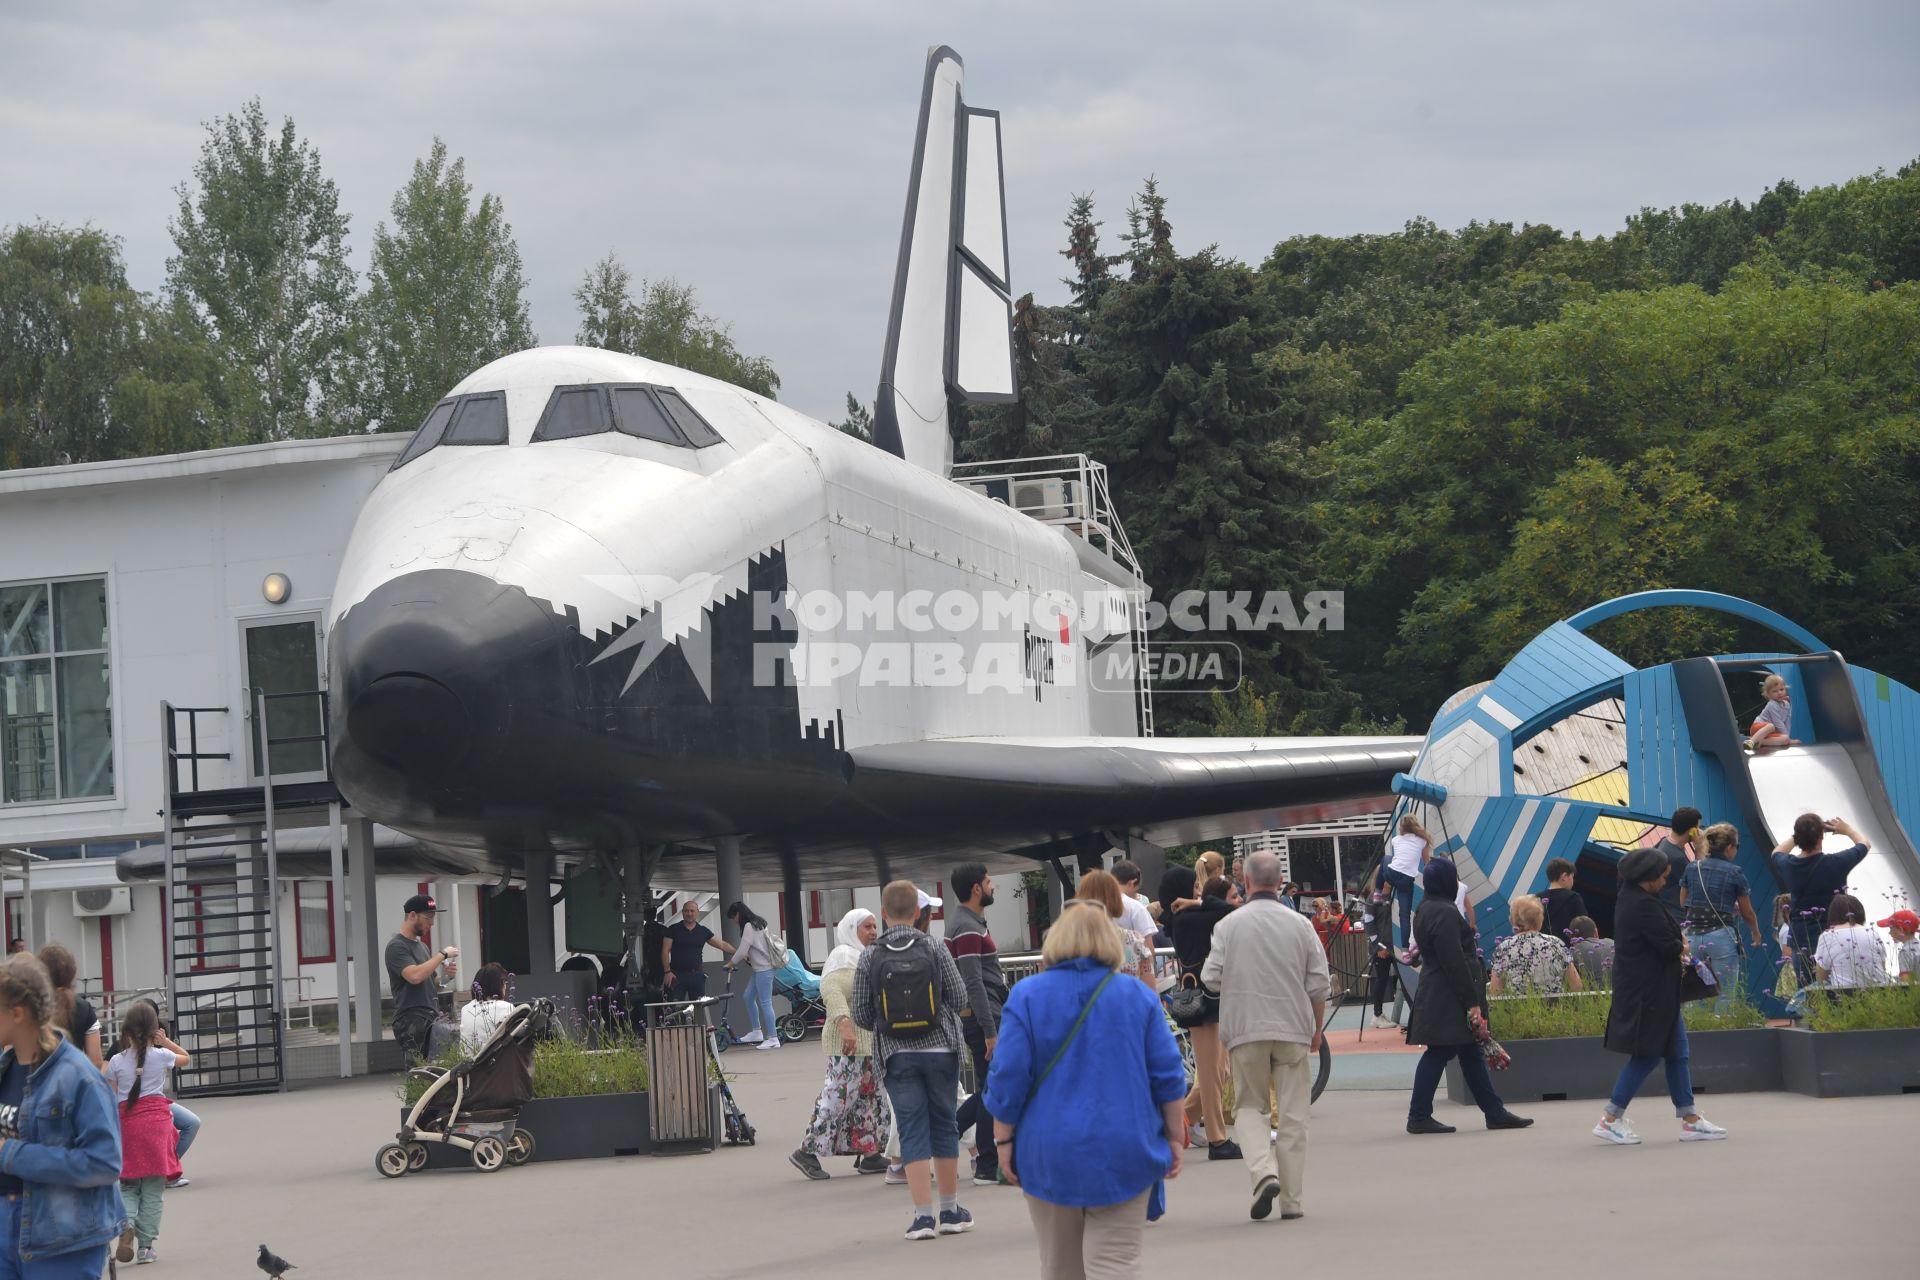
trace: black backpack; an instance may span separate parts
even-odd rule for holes
[[[937,1029],[940,1011],[937,991],[939,974],[932,941],[923,934],[897,942],[880,941],[874,948],[870,977],[876,1001],[876,1028],[893,1037],[913,1039],[932,1035]]]

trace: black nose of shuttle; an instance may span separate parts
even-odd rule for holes
[[[371,761],[410,778],[445,778],[483,771],[478,767],[502,753],[511,739],[518,673],[552,640],[554,616],[520,591],[475,574],[449,570],[428,570],[392,579],[349,608],[338,621],[332,643],[335,766],[350,775],[359,761]]]
[[[464,702],[445,685],[430,677],[407,673],[379,675],[360,688],[347,707],[347,730],[352,739],[376,758],[399,767],[436,762],[447,767],[461,762],[471,740],[471,725]]]

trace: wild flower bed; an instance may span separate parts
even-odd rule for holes
[[[590,1049],[584,1044],[564,1037],[535,1043],[533,1074],[536,1098],[564,1098],[596,1095],[647,1092],[649,1076],[644,1039],[630,1032],[603,1038],[599,1049]],[[429,1082],[408,1074],[401,1077],[400,1094],[403,1102],[410,1107],[424,1092]],[[443,1054],[433,1065],[450,1069],[467,1056],[456,1047]]]
[[[1551,997],[1525,995],[1496,997],[1489,1001],[1489,1018],[1494,1036],[1503,1041],[1605,1036],[1612,992],[1602,990]],[[1712,1001],[1691,1002],[1683,1007],[1683,1017],[1689,1032],[1742,1029],[1763,1026],[1765,1021],[1756,1009],[1742,998],[1736,998],[1724,1014],[1715,1014]]]
[[[1857,988],[1835,993],[1810,990],[1805,1010],[1805,1025],[1815,1032],[1920,1028],[1920,983]]]

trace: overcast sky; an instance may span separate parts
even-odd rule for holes
[[[1072,193],[1092,192],[1112,238],[1142,177],[1158,175],[1181,249],[1207,245],[1255,263],[1288,234],[1392,231],[1417,214],[1451,227],[1476,218],[1611,233],[1639,206],[1752,197],[1783,175],[1810,187],[1920,156],[1920,6],[1909,3],[1552,4],[1541,0],[1447,4],[903,4],[895,2],[546,3],[62,4],[0,0],[0,221],[90,222],[121,237],[137,287],[162,285],[174,186],[190,175],[207,121],[258,95],[271,119],[291,115],[341,190],[356,268],[412,163],[441,135],[478,189],[500,195],[525,261],[535,328],[545,342],[571,342],[577,321],[571,294],[586,266],[612,248],[636,274],[689,282],[745,350],[773,360],[788,403],[817,416],[838,417],[846,389],[872,399],[927,45],[947,42],[966,58],[968,102],[1003,111],[1015,290],[1061,300],[1061,221]]]

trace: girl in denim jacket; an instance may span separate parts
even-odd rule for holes
[[[126,1222],[118,1187],[122,1147],[113,1098],[101,1073],[55,1027],[54,992],[44,965],[32,954],[19,952],[0,962],[0,1280],[95,1280],[105,1269],[107,1244]]]

